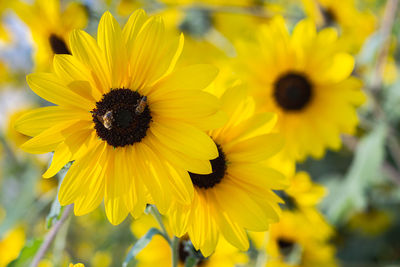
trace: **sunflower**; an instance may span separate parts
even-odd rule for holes
[[[346,53],[338,51],[337,40],[337,32],[331,28],[327,28],[317,33],[315,26],[310,20],[303,20],[296,25],[291,36],[289,34],[282,17],[276,17],[270,23],[259,28],[257,43],[238,43],[239,57],[237,71],[242,73],[243,77],[251,89],[251,93],[255,98],[259,109],[276,112],[279,118],[276,129],[285,136],[286,144],[285,149],[289,157],[303,161],[308,154],[320,159],[324,154],[326,148],[339,149],[341,145],[340,133],[353,134],[358,121],[355,107],[364,102],[364,95],[360,89],[362,85],[361,81],[351,76],[354,65],[354,58]]]
[[[301,213],[284,211],[282,215],[281,220],[276,224],[271,225],[267,238],[266,251],[267,255],[267,267],[303,267],[326,266],[337,266],[335,258],[335,250],[333,246],[329,244],[328,240],[322,240],[315,231],[315,227],[310,227],[304,217]]]
[[[145,249],[142,250],[136,257],[138,267],[155,266],[171,266],[167,262],[171,262],[172,257],[171,253],[171,249],[167,241],[159,235],[155,235]],[[239,263],[243,264],[247,262],[248,258],[246,254],[242,253],[237,249],[224,240],[221,240],[218,245],[214,254],[207,258],[202,258],[196,266],[207,267],[231,267]],[[153,227],[157,227],[157,224],[152,216],[148,215],[143,215],[142,217],[132,223],[131,229],[135,236],[140,237],[144,235],[149,228]],[[183,237],[179,242],[178,253],[179,251],[179,259],[178,266],[183,267],[189,254],[186,250],[186,244],[188,241],[186,237]],[[166,225],[168,232],[169,230],[168,225]]]
[[[326,221],[323,215],[317,209],[318,205],[326,194],[326,189],[322,186],[313,182],[307,172],[297,172],[290,180],[290,186],[284,190],[284,194],[283,198],[285,201],[285,208],[294,211],[301,213],[309,226],[322,238],[332,237],[334,233],[333,229]]]
[[[62,206],[75,203],[74,210],[76,215],[83,215],[93,210],[104,200],[107,217],[112,224],[118,224],[130,213],[137,218],[145,209],[147,189],[161,213],[166,212],[173,198],[184,203],[191,203],[193,196],[193,186],[186,170],[204,174],[210,173],[212,169],[209,160],[218,157],[218,150],[211,138],[202,131],[221,125],[225,118],[220,110],[217,98],[200,90],[207,86],[216,76],[217,71],[214,67],[206,65],[195,65],[175,70],[174,66],[183,47],[183,36],[176,38],[165,34],[163,22],[159,16],[148,17],[143,10],[137,10],[129,19],[123,30],[108,11],[102,16],[98,28],[97,41],[84,31],[74,30],[70,36],[71,55],[56,55],[54,59],[54,73],[28,74],[27,81],[33,91],[56,106],[39,108],[21,116],[15,124],[17,130],[33,137],[21,146],[26,152],[39,153],[54,151],[51,167],[42,175],[46,178],[54,176],[67,162],[74,161],[62,182],[58,196]]]
[[[197,172],[189,171],[190,177],[195,189],[193,202],[188,205],[175,202],[168,213],[172,230],[174,234],[180,237],[187,233],[195,248],[200,251],[206,257],[212,253],[217,245],[220,234],[230,243],[241,250],[246,250],[250,247],[245,229],[257,231],[265,231],[270,223],[278,220],[280,211],[278,204],[281,200],[271,190],[284,187],[286,181],[283,175],[263,162],[277,153],[283,147],[283,138],[278,134],[268,133],[275,122],[276,116],[271,113],[252,114],[254,106],[252,100],[246,97],[246,92],[242,86],[235,86],[225,92],[221,98],[222,108],[229,116],[229,121],[221,128],[207,132],[218,147],[218,158],[211,160],[212,173],[205,175]]]
[[[71,50],[68,44],[68,39],[70,34],[73,29],[86,27],[87,21],[87,12],[82,4],[72,2],[65,6],[61,5],[60,0],[35,0],[32,5],[18,0],[14,5],[15,11],[22,21],[24,21],[30,29],[35,45],[35,53],[34,57],[35,63],[35,67],[37,71],[46,71],[50,69],[52,65],[52,61],[55,54],[70,54]]]
[[[356,0],[343,0],[339,1],[331,0],[302,0],[305,12],[319,27],[332,26],[338,26],[341,32],[341,37],[340,44],[348,51],[354,53],[358,52],[367,38],[376,30],[377,25],[377,21],[374,15],[370,12],[357,9]]]
[[[388,230],[388,228],[392,225],[393,221],[393,215],[387,211],[373,207],[369,206],[365,211],[357,212],[349,219],[348,226],[351,230],[355,231],[367,236],[376,236],[381,234]]]

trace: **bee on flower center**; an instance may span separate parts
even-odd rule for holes
[[[108,111],[102,116],[97,115],[98,120],[103,124],[106,129],[110,130],[112,127],[112,123],[114,120],[113,114],[112,111]]]
[[[140,100],[135,110],[135,113],[138,115],[144,112],[145,109],[147,104],[147,96],[143,96]]]

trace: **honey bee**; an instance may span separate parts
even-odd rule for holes
[[[112,111],[108,111],[102,116],[97,115],[98,120],[102,123],[107,130],[110,130],[112,127],[112,123],[114,120],[113,116]]]
[[[135,110],[135,113],[138,115],[144,112],[147,102],[147,96],[143,96],[140,100]]]

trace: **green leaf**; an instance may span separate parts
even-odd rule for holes
[[[43,241],[42,239],[35,239],[30,241],[29,241],[21,251],[19,257],[7,265],[9,267],[22,267],[27,266],[30,261],[34,256],[39,249]]]
[[[349,170],[345,177],[343,182],[339,184],[331,184],[330,189],[330,196],[324,202],[326,208],[327,206],[327,215],[332,223],[337,224],[340,222],[345,223],[352,214],[353,212],[360,211],[366,208],[367,204],[366,193],[366,189],[373,184],[375,184],[382,176],[380,171],[384,160],[384,151],[385,141],[387,134],[387,126],[382,122],[375,127],[368,135],[361,139],[356,149],[354,158]]]
[[[155,228],[151,228],[148,232],[135,243],[128,253],[122,265],[123,267],[127,267],[130,261],[143,249],[147,246],[152,239],[154,235],[160,235],[164,237],[165,238],[163,234],[159,229]]]

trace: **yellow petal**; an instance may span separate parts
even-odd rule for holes
[[[90,69],[89,69],[75,57],[71,55],[64,55],[58,54],[54,56],[53,64],[55,73],[66,82],[67,86],[74,82],[81,81],[88,81],[89,83],[86,87],[82,87],[80,91],[73,91],[91,100],[93,99],[97,100],[101,97],[101,93],[98,89],[93,79],[92,80]]]
[[[18,118],[15,123],[15,129],[20,132],[26,135],[30,136],[34,136],[39,134],[45,130],[61,122],[66,122],[74,120],[91,120],[91,116],[89,112],[83,111],[80,109],[71,108],[67,107],[53,106],[48,107],[44,107],[32,110],[25,113]]]
[[[193,65],[182,68],[175,70],[169,75],[165,77],[159,81],[154,85],[154,89],[152,93],[153,98],[156,98],[158,94],[166,94],[169,92],[177,90],[201,90],[205,88],[214,80],[218,73],[218,69],[212,65],[202,64],[197,65]]]
[[[286,180],[284,175],[274,169],[268,167],[262,164],[246,163],[239,164],[231,164],[229,167],[229,174],[236,179],[249,184],[265,189],[281,189],[288,184],[288,181]]]
[[[233,162],[255,162],[264,160],[274,155],[280,151],[283,147],[283,137],[279,134],[266,134],[241,141],[224,150],[227,155],[228,161]]]
[[[93,179],[87,179],[86,183],[81,185],[86,188],[81,193],[79,197],[74,201],[74,212],[76,216],[84,215],[89,213],[99,206],[103,200],[105,192],[105,175],[107,168],[108,160],[107,155],[104,151],[106,144],[102,143],[100,151],[101,155],[99,158],[99,164],[94,167],[94,171],[91,175]]]
[[[94,103],[89,101],[88,100],[73,92],[63,83],[63,81],[54,74],[48,73],[36,73],[27,75],[27,82],[32,90],[38,95],[48,101],[58,105],[78,108],[86,110],[90,110],[94,108]]]
[[[263,231],[267,230],[270,222],[271,222],[271,218],[269,218],[263,208],[261,208],[260,204],[253,200],[247,192],[243,191],[236,185],[229,181],[228,179],[233,179],[225,175],[224,181],[216,185],[215,196],[218,202],[219,207],[224,211],[236,222],[241,226],[247,229],[257,231]]]
[[[214,217],[219,229],[226,240],[236,247],[243,251],[247,251],[249,247],[249,243],[247,235],[244,229],[231,219],[225,211],[218,208],[218,205],[212,205],[213,213],[217,215]],[[215,199],[215,195],[212,195],[212,203],[217,203],[217,200]]]
[[[131,58],[131,54],[133,50],[133,46],[135,42],[138,33],[144,23],[147,19],[146,12],[142,9],[138,9],[130,16],[128,20],[123,29],[122,34],[126,46],[127,52],[127,58]]]
[[[329,67],[318,71],[319,74],[312,78],[319,84],[328,84],[326,85],[338,83],[344,80],[350,76],[354,68],[354,58],[350,54],[344,53],[337,53],[332,57]]]
[[[128,86],[127,81],[124,85],[124,80],[126,76],[127,66],[127,57],[125,45],[122,38],[122,32],[120,26],[111,13],[107,11],[102,16],[98,26],[98,30],[97,37],[98,45],[105,55],[108,67],[108,72],[111,73],[111,80],[112,88],[122,88]]]
[[[172,150],[166,146],[162,143],[150,132],[149,137],[145,141],[148,146],[154,151],[158,153],[167,159],[171,162],[184,169],[193,173],[202,174],[208,174],[212,172],[211,165],[209,160],[201,160],[190,157],[190,155],[186,155],[176,150]]]
[[[116,156],[117,157],[121,156],[113,150],[115,149],[107,145],[106,150],[107,155],[108,153],[108,162],[105,180],[105,192],[104,203],[107,217],[111,224],[116,225],[120,224],[126,217],[129,212],[124,199],[124,194],[125,196],[127,190],[126,185],[121,179],[121,173],[115,164],[119,161],[114,161]]]
[[[136,161],[137,161],[135,150],[134,146],[129,146],[126,150],[126,160],[125,164],[127,169],[127,171],[130,175],[131,183],[128,193],[125,197],[125,202],[129,211],[134,218],[138,218],[144,212],[146,205],[146,196],[147,190],[140,176]]]
[[[68,205],[72,203],[81,196],[81,192],[85,190],[85,184],[91,179],[96,179],[99,177],[92,177],[91,175],[94,171],[96,166],[99,162],[99,158],[101,157],[101,152],[104,148],[104,143],[98,142],[96,146],[92,149],[87,151],[87,152],[82,158],[75,161],[72,165],[68,171],[61,184],[58,197],[61,205]]]
[[[176,150],[195,158],[209,160],[218,157],[218,151],[214,142],[208,135],[192,126],[188,124],[175,121],[170,121],[164,118],[162,123],[154,122],[153,123],[150,128],[151,132],[160,140],[160,142],[171,149]]]
[[[143,88],[147,84],[151,84],[164,73],[159,74],[159,61],[162,60],[162,52],[164,52],[165,38],[165,30],[163,22],[160,17],[152,17],[146,21],[139,32],[134,43],[132,53],[130,60],[132,77],[130,88],[135,90]]]
[[[164,175],[166,175],[164,168],[160,163],[153,151],[144,144],[140,143],[135,146],[135,153],[136,165],[138,168],[138,173],[142,176],[140,177],[145,185],[156,205],[159,211],[163,214],[165,214],[169,208],[171,203],[171,190],[170,185]]]
[[[93,78],[97,85],[99,91],[103,94],[107,92],[111,89],[111,78],[107,67],[106,60],[96,41],[90,35],[83,31],[79,30],[73,30],[70,35],[70,44],[72,55],[85,65],[88,69],[92,70],[91,73]]]
[[[175,90],[177,91],[172,91],[156,99],[152,99],[150,106],[151,111],[158,115],[168,118],[183,120],[190,122],[212,115],[218,110],[219,106],[218,99],[214,96],[208,93],[198,90]]]
[[[73,133],[73,132],[77,130],[76,126],[82,125],[82,123],[78,121],[68,121],[70,122],[60,123],[45,130],[38,135],[32,138],[23,144],[22,143],[21,149],[29,153],[38,154],[50,152],[54,150],[60,142],[64,141],[66,137]]]
[[[91,135],[92,131],[89,129],[77,132],[67,137],[65,141],[59,144],[55,150],[51,164],[48,170],[43,174],[43,178],[48,178],[52,177],[58,173],[62,167],[63,167],[70,161],[78,158],[79,154],[79,150],[81,150],[81,153],[85,153],[85,151],[95,143],[93,141],[90,145],[89,143],[92,137]]]

